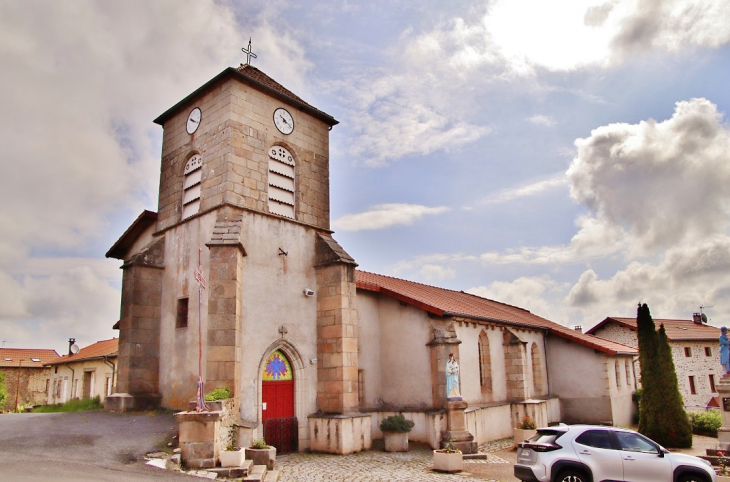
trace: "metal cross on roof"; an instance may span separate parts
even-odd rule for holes
[[[250,62],[251,58],[257,58],[257,55],[252,52],[252,46],[251,37],[248,44],[248,48],[245,48],[245,47],[241,49],[243,52],[247,54],[247,60],[246,64],[250,66]]]

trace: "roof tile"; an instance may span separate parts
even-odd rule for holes
[[[111,338],[113,339],[101,341],[80,349],[79,352],[73,355],[65,355],[58,359],[49,363],[50,365],[63,364],[108,356],[116,356],[118,353],[118,338]]]
[[[55,350],[49,349],[27,349],[5,348],[0,348],[0,367],[18,367],[22,360],[22,367],[36,367],[40,368],[45,364],[55,360],[59,358],[59,354]],[[37,363],[33,359],[39,360]]]
[[[411,304],[439,316],[461,316],[483,320],[499,322],[546,330],[556,335],[609,354],[638,354],[635,348],[606,340],[590,335],[581,333],[533,314],[527,310],[460,291],[455,291],[382,275],[356,270],[356,280],[358,288],[383,294]]]
[[[703,324],[695,323],[691,320],[667,319],[661,319],[653,318],[657,331],[663,324],[667,334],[667,338],[671,341],[710,340],[717,340],[721,334],[719,328]],[[636,318],[622,317],[609,317],[587,331],[590,334],[594,333],[601,327],[608,323],[612,322],[635,331],[637,330],[637,325]]]

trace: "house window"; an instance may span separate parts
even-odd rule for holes
[[[199,212],[201,191],[202,171],[202,156],[199,154],[194,154],[187,162],[184,169],[184,176],[182,210],[182,219],[185,219]]]
[[[693,376],[689,376],[689,381],[690,393],[693,395],[697,394],[696,393],[695,381],[695,377]]]
[[[711,347],[705,347],[704,350],[705,350],[705,354],[707,357],[711,357],[712,355],[712,351]]]
[[[715,387],[715,383],[714,374],[710,374],[709,377],[709,381],[711,392],[717,392],[717,391]]]
[[[176,328],[186,328],[188,325],[188,298],[182,298],[178,300],[177,309],[177,313]]]
[[[684,349],[685,357],[690,357],[692,356],[691,347],[685,347]]]
[[[491,365],[491,361],[489,343],[488,335],[484,330],[480,334],[478,341],[479,360],[480,382],[481,390],[492,390]]]
[[[281,146],[273,146],[269,151],[268,194],[268,204],[269,212],[279,215],[294,219],[295,217],[295,164],[293,156],[288,150]]]

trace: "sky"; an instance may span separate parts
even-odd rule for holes
[[[247,61],[241,50],[252,38],[253,65],[340,122],[330,133],[331,220],[335,238],[364,270],[475,294],[523,308],[557,323],[588,328],[609,316],[635,316],[637,303],[647,303],[654,317],[688,319],[701,308],[715,327],[730,322],[730,3],[725,0],[489,0],[286,1],[132,0],[121,2],[82,0],[0,0],[0,141],[4,174],[0,178],[0,341],[5,348],[53,348],[64,354],[71,336],[82,347],[117,335],[122,263],[104,255],[144,208],[156,212],[162,128],[151,121],[225,68]]]

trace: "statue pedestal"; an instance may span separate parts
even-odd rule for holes
[[[457,401],[446,401],[447,417],[447,431],[443,433],[441,441],[441,448],[443,448],[451,441],[453,444],[454,448],[461,450],[465,454],[470,454],[477,453],[478,449],[477,443],[474,440],[474,436],[466,430],[466,423],[464,410],[468,407],[467,402],[461,400]]]
[[[730,449],[730,375],[724,375],[716,386],[719,395],[722,418],[722,425],[718,430],[718,434],[719,448],[726,450]]]

